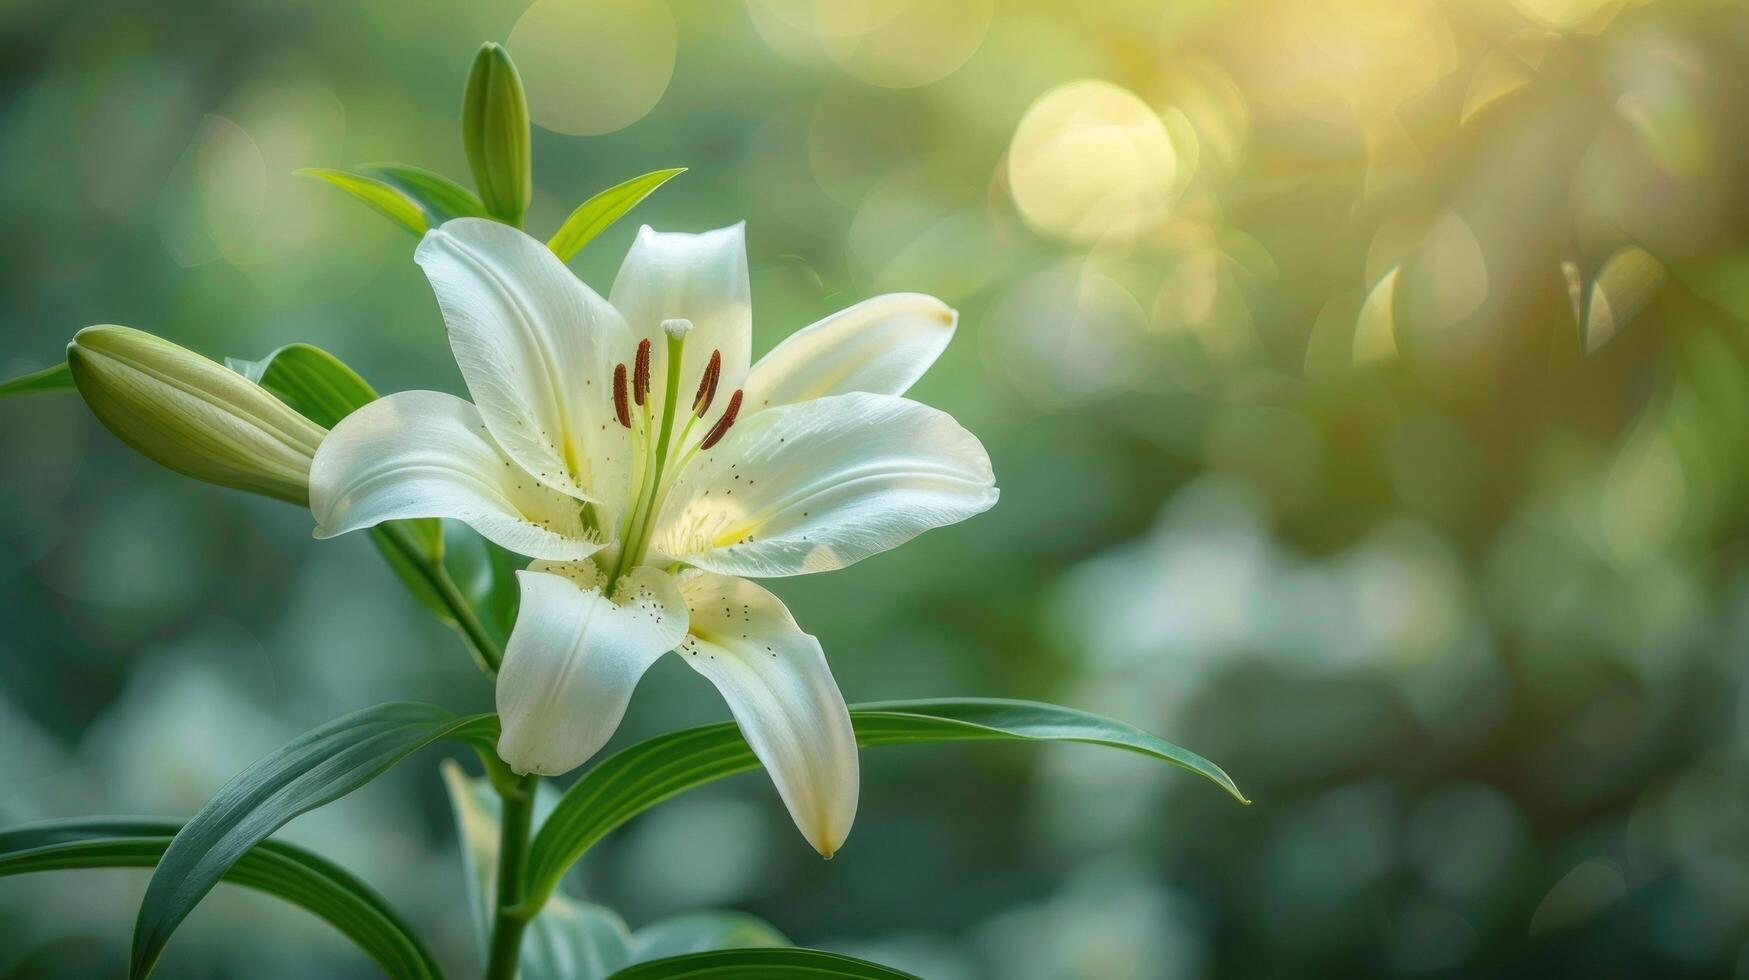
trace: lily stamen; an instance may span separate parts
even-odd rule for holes
[[[700,419],[705,415],[714,399],[721,373],[721,350],[714,350],[701,377],[700,383],[693,404],[693,414]]]
[[[629,408],[627,386],[627,371],[626,366],[623,362],[616,365],[613,380],[613,395],[617,419],[622,426],[628,429],[632,428]]]
[[[633,378],[633,397],[639,406],[644,406],[651,387],[650,376],[651,341],[647,338],[640,341],[637,350]]]
[[[708,432],[698,448],[702,451],[709,449],[722,439],[734,423],[743,399],[743,393],[742,389],[736,389],[732,394],[723,415]]]

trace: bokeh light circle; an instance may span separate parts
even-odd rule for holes
[[[1039,231],[1087,244],[1113,237],[1128,238],[1161,222],[1169,213],[1176,182],[1177,156],[1165,125],[1152,108],[1128,90],[1106,81],[1088,79],[1070,82],[1046,92],[1031,105],[1015,131],[1008,157],[1009,180],[1014,200],[1025,219]]]
[[[606,134],[623,128],[642,118],[657,104],[669,85],[676,57],[676,26],[671,12],[662,0],[537,0],[516,23],[506,43],[525,82],[532,121],[550,130],[577,136]]]
[[[979,50],[993,20],[993,0],[955,0],[949,4],[931,0],[753,0],[748,7],[756,28],[776,50],[799,54],[811,49],[816,57],[821,51],[847,73],[868,85],[889,88],[911,88],[932,83],[958,70]]]

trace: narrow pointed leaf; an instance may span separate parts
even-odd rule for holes
[[[528,879],[533,897],[549,894],[568,868],[595,842],[628,820],[665,799],[723,777],[757,768],[759,763],[732,722],[673,732],[637,743],[591,767],[569,788],[530,846]],[[1200,756],[1127,724],[1070,708],[1034,702],[993,699],[942,699],[872,703],[850,708],[859,746],[981,740],[1068,741],[1108,746],[1145,755],[1205,776],[1241,802],[1248,802],[1223,770]]]
[[[330,429],[351,413],[379,397],[374,389],[357,373],[333,354],[308,344],[296,343],[278,348],[257,361],[228,358],[226,366],[261,385],[309,420]],[[437,519],[416,519],[392,523],[408,528],[422,558],[435,561],[444,554],[442,526]],[[417,579],[409,579],[398,563],[402,557],[379,538],[377,542],[387,560],[415,592],[430,595],[429,587]],[[445,612],[434,595],[431,600],[435,611]]]
[[[734,948],[785,946],[789,943],[776,929],[755,916],[735,911],[712,911],[687,914],[655,922],[633,933],[615,911],[577,899],[560,890],[551,896],[531,923],[522,943],[519,980],[602,980],[629,964],[682,954]],[[491,907],[499,849],[501,800],[488,778],[467,776],[458,762],[444,760],[442,770],[456,822],[466,875],[468,902],[483,963],[490,929]],[[536,827],[557,802],[558,790],[543,781],[534,804]]]
[[[671,168],[641,175],[596,194],[575,209],[549,241],[549,248],[563,261],[568,261],[590,241],[637,205],[665,182],[683,172],[687,168]]]
[[[709,911],[679,915],[652,923],[640,929],[633,935],[632,963],[696,953],[729,949],[782,947],[788,945],[788,939],[773,926],[756,916],[736,911]]]
[[[527,565],[527,561],[486,539],[460,521],[443,521],[442,559],[445,569],[487,630],[501,645],[507,640],[513,626],[520,601],[516,572]]]
[[[382,180],[338,170],[319,168],[304,168],[294,171],[294,175],[311,177],[322,180],[338,188],[381,213],[415,234],[421,236],[429,229],[424,213],[413,199],[394,186]]]
[[[0,382],[0,397],[39,391],[70,390],[75,387],[69,365],[64,360],[41,370]]]
[[[368,529],[369,538],[390,570],[414,598],[428,611],[446,625],[454,628],[459,625],[452,609],[435,585],[436,564],[442,557],[442,522],[435,518],[390,522]]]
[[[331,353],[311,345],[298,343],[284,346],[255,361],[227,359],[228,367],[267,389],[299,413],[328,429],[379,395],[360,375]],[[370,537],[384,560],[413,596],[444,623],[460,629],[455,610],[434,584],[440,564],[446,561],[446,528],[438,519],[414,519],[393,522],[370,529]],[[493,564],[488,542],[458,523],[450,532],[461,545],[457,556],[466,581],[460,584],[463,596],[477,609],[488,608],[501,615],[505,591],[514,592],[514,569]],[[499,646],[508,634],[508,619],[494,633]],[[474,655],[484,661],[490,655],[475,648]],[[463,639],[472,645],[472,638],[462,630]]]
[[[304,849],[276,841],[264,841],[242,855],[225,873],[223,880],[282,898],[329,922],[384,968],[388,976],[410,980],[434,980],[442,975],[434,959],[409,927],[374,890],[344,869]],[[46,822],[0,831],[0,877],[42,871],[87,868],[154,867],[183,825],[178,822],[140,818],[97,817]]]
[[[434,226],[457,217],[489,217],[484,205],[474,192],[447,177],[429,170],[405,164],[394,163],[366,164],[363,169],[392,183],[421,206]]]
[[[301,414],[325,428],[332,428],[353,411],[378,397],[374,389],[347,365],[326,351],[308,344],[295,343],[278,348],[257,361],[226,359],[229,367],[270,391]]]
[[[915,975],[844,955],[802,948],[785,947],[781,948],[723,950],[661,959],[633,965],[613,974],[609,980],[708,980],[735,977],[762,980],[823,980],[828,977],[846,980],[919,980]]]
[[[632,934],[623,919],[610,909],[573,898],[561,892],[554,894],[530,924],[522,942],[519,966],[519,980],[602,980],[631,961]],[[486,778],[466,776],[459,764],[446,759],[442,770],[457,825],[468,889],[468,900],[483,965],[491,924],[491,904],[497,873],[501,800]],[[539,793],[535,807],[537,816],[554,801],[557,791]]]
[[[296,816],[336,800],[371,781],[401,759],[443,737],[454,737],[476,745],[490,746],[498,731],[495,715],[459,717],[429,704],[396,702],[364,709],[308,732],[234,777],[184,826],[167,849],[148,886],[135,926],[130,976],[146,977],[178,924],[244,854]]]

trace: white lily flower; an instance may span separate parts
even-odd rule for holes
[[[751,311],[742,225],[692,235],[641,230],[606,300],[580,281],[541,243],[506,225],[464,217],[427,233],[416,254],[435,290],[472,403],[435,392],[404,392],[375,401],[347,418],[321,443],[311,470],[309,496],[322,538],[405,517],[453,517],[534,562],[520,577],[521,607],[497,681],[501,756],[517,771],[557,775],[586,762],[616,730],[638,679],[671,649],[718,688],[805,837],[828,857],[843,843],[857,808],[858,761],[848,712],[818,644],[771,593],[737,576],[774,577],[836,569],[988,509],[997,499],[990,462],[980,442],[946,414],[900,396],[945,349],[957,315],[935,298],[907,293],[874,298],[805,328],[750,367]]]

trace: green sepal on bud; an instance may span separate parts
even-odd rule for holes
[[[260,494],[307,506],[309,468],[325,430],[296,412],[264,388],[223,365],[144,331],[116,325],[95,325],[79,331],[68,348],[68,360],[76,387],[97,418],[124,442],[147,457],[171,469],[203,481]]]
[[[488,42],[481,48],[473,62],[464,96],[463,111],[463,138],[466,154],[484,205],[493,216],[506,223],[520,227],[532,195],[530,122],[523,83],[507,51],[499,44]]]

